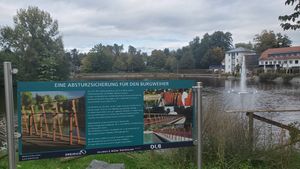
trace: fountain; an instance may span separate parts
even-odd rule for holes
[[[256,94],[258,93],[257,90],[250,88],[247,87],[247,76],[246,61],[245,56],[243,56],[240,61],[241,66],[240,69],[240,76],[239,81],[228,81],[227,84],[228,85],[230,90],[227,90],[227,93],[229,93],[229,95],[227,95],[227,100],[230,100],[227,102],[231,105],[229,107],[233,106],[232,107],[232,109],[242,109],[240,110],[252,109],[255,105],[255,101],[257,96]]]
[[[243,94],[248,93],[247,91],[246,82],[247,78],[245,61],[245,56],[243,56],[242,60],[242,64],[240,74],[240,92],[239,90],[238,94]]]
[[[257,93],[257,90],[253,90],[253,91],[248,89],[246,84],[247,80],[247,72],[246,65],[245,56],[242,57],[242,62],[240,70],[240,83],[239,88],[229,90],[228,93],[235,93],[240,95],[243,94],[253,94]]]

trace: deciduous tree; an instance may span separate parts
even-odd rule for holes
[[[65,58],[65,55],[61,36],[59,34],[58,28],[58,24],[57,20],[53,20],[48,12],[41,10],[36,7],[28,7],[28,9],[21,9],[17,11],[17,15],[13,19],[14,23],[14,27],[5,26],[0,29],[0,43],[2,48],[12,51],[15,55],[19,57],[19,66],[20,74],[22,74],[21,78],[27,80],[63,80],[69,77],[69,66],[68,59]],[[56,69],[52,73],[48,73],[40,72],[40,70],[44,69],[45,63],[48,61],[55,61],[51,68]]]
[[[271,48],[288,47],[290,46],[292,42],[291,41],[288,36],[280,34],[280,33],[275,34],[274,31],[270,31],[264,30],[259,34],[256,34],[254,40],[255,44],[254,45],[256,52],[260,54],[261,53],[267,49]]]

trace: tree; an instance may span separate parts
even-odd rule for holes
[[[300,14],[300,1],[298,0],[286,0],[285,3],[285,5],[289,5],[294,6],[295,4],[294,11],[294,12],[288,15],[285,15],[279,16],[279,20],[282,21],[281,26],[284,30],[290,30],[288,29],[295,30],[300,29],[300,18],[299,20]]]
[[[210,35],[207,32],[200,41],[200,37],[196,37],[192,42],[190,42],[188,47],[191,48],[192,54],[195,60],[195,64],[196,68],[200,68],[204,69],[208,68],[211,63],[209,61],[211,60],[207,57],[210,57],[209,51],[214,48],[220,48],[224,52],[232,48],[232,33],[228,32],[217,31]]]
[[[18,58],[19,63],[18,67],[21,75],[21,79],[32,80],[63,80],[69,77],[69,68],[68,59],[65,58],[65,55],[61,36],[59,35],[58,26],[58,22],[52,19],[49,13],[45,11],[41,10],[36,7],[28,7],[28,9],[21,9],[17,11],[17,15],[13,18],[14,22],[14,26],[12,27],[6,26],[0,29],[0,44],[3,49],[9,50],[13,52]],[[54,75],[50,73],[49,76],[44,74],[41,76],[39,70],[43,69],[45,62],[50,60],[55,62],[53,69],[55,69]],[[42,79],[39,79],[40,76]]]
[[[251,50],[254,50],[254,47],[252,43],[250,42],[246,43],[237,43],[235,44],[235,48],[239,48],[240,47]]]
[[[55,60],[55,58],[51,57],[49,58],[43,58],[38,69],[37,69],[39,73],[38,75],[38,79],[42,81],[53,80],[59,80],[57,76],[55,76],[57,69],[56,70],[57,64]]]
[[[126,72],[124,71],[128,71],[128,67],[129,63],[128,64],[129,58],[127,53],[123,53],[119,56],[117,56],[113,64],[113,70],[121,71]]]
[[[168,56],[167,60],[166,58],[165,68],[166,70],[174,72],[178,67],[179,62],[178,61],[176,58],[177,57],[172,56]]]
[[[128,53],[133,56],[134,55],[136,55],[137,51],[138,50],[134,47],[130,45],[129,45],[128,49]]]
[[[9,50],[3,50],[1,51],[0,49],[0,74],[3,75],[3,66],[3,62],[8,61],[12,62],[12,65],[16,65],[17,66],[19,62],[18,63],[18,58],[14,53]],[[2,78],[0,78],[0,85],[3,85],[4,84],[4,80],[2,75]],[[19,74],[16,75],[19,76]]]
[[[137,55],[133,56],[130,56],[128,62],[129,69],[134,72],[139,72],[145,69],[145,65],[142,57],[143,56]]]
[[[289,47],[291,45],[291,41],[288,36],[284,35],[284,36],[279,33],[275,34],[274,31],[270,31],[264,30],[260,33],[262,34],[256,34],[254,40],[255,42],[254,47],[257,53],[259,53],[259,54],[268,49],[271,48]]]
[[[120,56],[120,55],[123,50],[123,45],[118,46],[120,45],[116,44],[114,44],[113,47],[113,51],[114,55],[119,56]]]
[[[54,98],[55,101],[60,102],[66,101],[68,98],[66,96],[62,95],[55,95]]]
[[[195,65],[195,61],[193,56],[191,50],[185,50],[183,54],[183,55],[179,61],[179,68],[184,69],[193,69]]]
[[[159,69],[159,70],[164,69],[165,64],[167,57],[163,51],[161,50],[154,50],[151,52],[151,56],[150,56],[148,61],[148,65],[154,68]]]
[[[166,48],[163,50],[165,55],[168,56],[170,55],[170,51],[169,48]]]
[[[287,35],[283,35],[279,33],[276,34],[277,40],[276,48],[277,46],[277,48],[282,47],[290,47],[292,43],[292,42]]]
[[[112,70],[113,62],[113,56],[112,52],[109,47],[110,46],[104,46],[101,44],[97,44],[99,45],[96,45],[90,50],[88,54],[82,61],[82,71],[88,73],[107,72],[111,71]]]

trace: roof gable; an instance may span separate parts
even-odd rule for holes
[[[228,51],[225,52],[227,53],[240,52],[254,53],[255,51],[241,47],[237,47],[239,48],[235,48]]]

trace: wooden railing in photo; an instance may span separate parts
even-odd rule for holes
[[[154,130],[154,132],[164,136],[165,137],[171,140],[176,141],[184,141],[191,140],[192,138],[192,132],[191,130],[187,130],[183,128],[164,128],[162,129],[158,129]]]
[[[260,115],[254,114],[257,113],[289,113],[293,112],[300,113],[300,109],[292,109],[288,110],[250,110],[244,111],[246,110],[241,110],[225,111],[228,113],[246,113],[246,115],[248,118],[248,139],[251,150],[253,150],[254,146],[254,119],[278,127],[282,129],[288,130],[290,132],[297,132],[299,137],[300,135],[300,129],[296,128],[296,127],[281,123],[268,118],[264,117]],[[300,141],[300,137],[299,139],[295,139],[298,141]],[[291,143],[287,144],[290,145]]]
[[[25,106],[22,106],[22,119],[23,127],[22,125],[23,131],[21,132],[29,134],[29,136],[31,136],[35,134],[41,138],[47,137],[48,138],[52,138],[53,143],[54,142],[58,139],[62,141],[68,141],[70,145],[73,145],[74,143],[73,129],[75,128],[76,134],[76,138],[77,144],[82,144],[82,140],[84,140],[85,139],[80,137],[80,130],[78,124],[78,119],[76,105],[76,101],[74,98],[72,101],[71,99],[72,107],[72,111],[66,112],[59,112],[58,103],[59,102],[53,102],[53,111],[51,112],[46,112],[45,108],[45,104],[40,104],[41,110],[41,112],[35,112],[35,106],[37,105],[32,105],[28,106],[30,107],[29,113],[26,113],[29,111],[25,109]],[[68,115],[69,127],[69,134],[67,135],[63,134],[62,129],[62,125],[60,119],[57,117],[61,114],[64,115]],[[52,131],[49,131],[49,119],[50,120],[52,120]],[[38,126],[36,118],[37,114],[39,117],[39,128]],[[27,118],[29,119],[29,123],[28,124]],[[50,113],[50,119],[48,115],[49,115]],[[58,129],[58,133],[57,132]]]
[[[156,113],[152,113],[150,114],[148,113],[144,115],[144,125],[150,125],[155,124],[168,123],[174,121],[180,120],[183,116],[177,115],[160,114]]]

